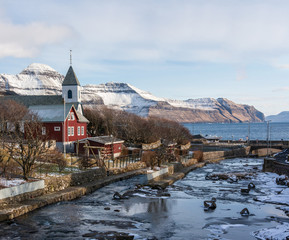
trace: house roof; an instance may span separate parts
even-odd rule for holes
[[[67,116],[70,111],[73,107],[75,111],[79,122],[84,122],[88,123],[89,121],[81,114],[77,111],[76,112],[75,108],[73,104],[66,104],[65,107],[65,114],[64,111],[64,106],[63,104],[61,105],[38,105],[30,106],[29,109],[32,113],[34,113],[39,117],[42,122],[63,122],[64,120],[64,115],[66,120]]]
[[[3,100],[12,100],[22,104],[26,106],[27,107],[35,105],[52,105],[63,104],[62,97],[61,95],[25,95],[21,96],[19,95],[10,95],[8,96],[3,96]]]
[[[76,74],[75,74],[73,69],[72,66],[70,66],[68,71],[66,75],[62,84],[62,86],[71,85],[76,85],[80,86],[80,84],[77,77],[76,78]]]
[[[80,140],[80,142],[85,142],[86,140],[95,142],[100,143],[106,145],[108,145],[112,143],[113,142],[114,144],[119,143],[123,143],[124,141],[125,140],[118,139],[114,137],[110,136],[99,136],[95,137],[91,137]]]
[[[199,134],[195,135],[193,135],[193,139],[205,139],[205,137],[203,135]]]

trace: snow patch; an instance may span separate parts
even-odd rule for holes
[[[20,185],[24,183],[26,183],[26,181],[22,179],[9,179],[9,180],[5,178],[2,178],[1,176],[0,181],[0,185],[4,187],[11,187]]]
[[[265,240],[269,239],[274,240],[288,239],[289,235],[289,223],[284,222],[279,225],[275,227],[262,229],[254,232],[252,234],[255,238]]]
[[[37,63],[33,63],[31,64],[20,73],[21,74],[25,74],[30,72],[39,73],[49,72],[53,72],[57,73],[57,71],[49,66],[45,64]]]
[[[281,204],[289,206],[289,189],[287,186],[283,186],[277,185],[275,181],[272,181],[272,179],[276,179],[277,177],[281,177],[277,174],[273,173],[260,173],[259,175],[258,173],[258,178],[267,183],[259,190],[265,195],[256,197],[258,201],[270,203]]]
[[[247,225],[241,224],[222,224],[220,225],[214,224],[210,225],[208,227],[204,227],[204,229],[208,230],[212,233],[218,235],[226,233],[228,228],[237,227],[243,227]]]
[[[219,104],[215,99],[211,98],[200,98],[198,99],[179,100],[167,100],[169,104],[175,107],[187,108],[194,109],[210,110],[214,110],[217,109]]]

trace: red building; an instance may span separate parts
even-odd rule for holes
[[[99,136],[97,137],[91,137],[84,139],[81,140],[77,143],[75,143],[75,152],[77,152],[77,147],[78,149],[79,154],[83,154],[92,155],[98,156],[100,150],[101,157],[111,157],[113,151],[114,157],[116,157],[120,156],[122,150],[122,146],[124,142],[124,141],[111,136]]]
[[[61,150],[70,152],[74,151],[74,147],[73,142],[82,139],[87,138],[87,123],[89,122],[83,115],[81,100],[81,87],[72,67],[71,65],[62,84],[62,95],[40,95],[18,96],[5,96],[5,99],[9,99],[24,104],[30,111],[38,116],[43,125],[42,130],[42,135],[48,140],[56,140],[56,146]]]
[[[70,152],[74,150],[73,142],[82,139],[87,138],[87,126],[88,120],[81,114],[76,110],[73,104],[65,104],[61,105],[39,105],[28,107],[34,113],[41,119],[42,125],[42,135],[48,140],[55,140],[58,148],[64,150],[62,146],[66,146],[66,151]]]

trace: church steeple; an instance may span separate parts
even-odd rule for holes
[[[72,67],[73,66],[70,66],[66,75],[62,84],[62,86],[72,85],[76,85],[80,86],[80,84],[76,75]]]
[[[81,87],[77,77],[72,67],[72,62],[71,49],[70,51],[70,66],[62,84],[62,96],[64,99],[66,103],[81,103]]]

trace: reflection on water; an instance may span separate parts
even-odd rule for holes
[[[288,222],[288,217],[274,205],[253,201],[256,196],[264,195],[272,190],[272,186],[266,183],[274,181],[274,175],[260,172],[262,160],[256,159],[232,159],[223,161],[219,164],[211,164],[191,172],[183,179],[168,188],[171,197],[159,197],[161,192],[146,187],[136,190],[132,196],[124,200],[113,200],[112,197],[115,191],[122,193],[134,190],[136,184],[143,181],[142,176],[112,184],[101,189],[92,194],[70,202],[65,202],[43,208],[14,220],[0,224],[0,239],[116,239],[116,235],[133,236],[137,239],[254,239],[252,232],[265,228],[275,227],[283,222]],[[222,180],[205,180],[207,174],[229,172],[247,173],[248,177],[233,183]],[[217,198],[217,209],[204,212],[203,201],[213,197]],[[252,180],[257,187],[247,195],[242,195],[240,189],[246,187]],[[250,216],[242,217],[239,212],[245,207],[249,209]]]

